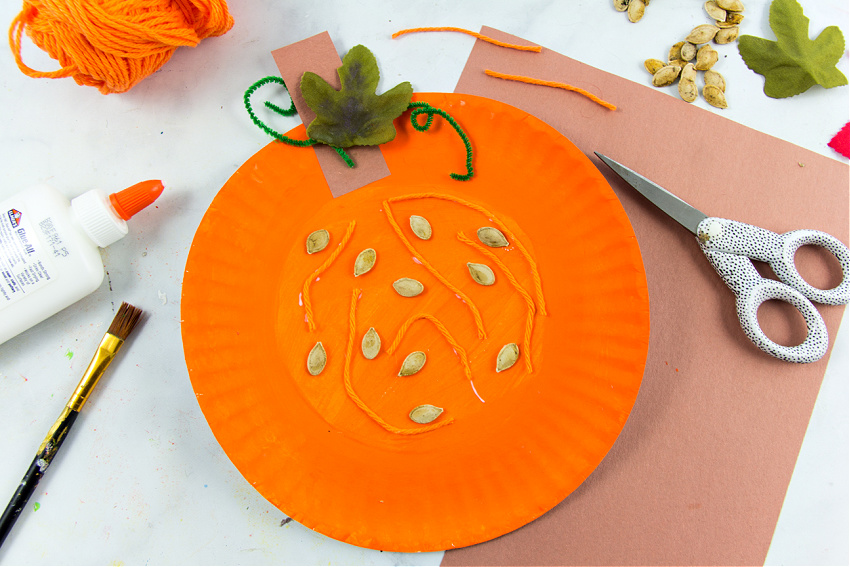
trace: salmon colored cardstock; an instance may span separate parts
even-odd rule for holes
[[[273,51],[272,55],[304,125],[308,126],[316,116],[306,103],[300,91],[300,81],[304,72],[310,71],[320,76],[336,89],[341,87],[337,69],[343,64],[328,33],[324,32]],[[358,146],[345,150],[356,164],[356,168],[349,168],[332,147],[322,144],[318,144],[313,147],[332,195],[336,197],[385,177],[390,173],[379,147]]]
[[[527,526],[493,541],[446,553],[442,565],[614,565],[649,564],[763,565],[830,353],[817,363],[798,365],[782,362],[767,355],[748,342],[737,321],[733,296],[708,263],[691,234],[637,194],[593,156],[594,161],[608,179],[631,219],[645,264],[650,297],[651,335],[644,379],[633,412],[612,450],[582,486],[554,509]],[[611,75],[546,49],[540,54],[511,51],[477,40],[455,92],[490,97],[520,108],[550,123],[589,156],[595,150],[633,168],[710,215],[743,221],[779,232],[802,228],[820,229],[848,242],[848,166],[737,124],[716,113],[690,105],[665,92]],[[802,341],[797,313],[769,303],[759,313],[769,335],[779,341]],[[614,113],[572,92],[487,77],[484,69],[571,83],[619,106]],[[836,262],[804,248],[797,255],[799,269],[816,285],[832,288],[840,279]],[[845,307],[818,305],[833,339]],[[481,33],[506,42],[529,43],[486,26]],[[717,147],[724,147],[723,168],[701,156],[714,155]]]

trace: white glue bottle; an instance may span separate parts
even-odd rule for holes
[[[99,249],[115,242],[128,233],[126,220],[153,202],[162,193],[163,185],[158,179],[142,182],[108,196],[97,190],[91,190],[71,200],[53,188],[41,185],[20,193],[0,202],[0,344],[42,321],[94,291],[101,285],[104,277],[104,268]]]

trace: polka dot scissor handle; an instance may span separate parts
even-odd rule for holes
[[[703,251],[713,266],[737,297],[737,311],[744,332],[760,349],[782,360],[804,363],[819,360],[826,352],[828,345],[828,334],[824,321],[812,301],[833,305],[850,303],[850,253],[845,245],[829,234],[812,230],[800,230],[779,234],[757,227],[732,220],[709,217],[700,222],[697,230],[698,240]],[[770,298],[787,302],[799,310],[805,320],[808,331],[805,341],[799,345],[791,347],[780,345],[769,339],[759,326],[757,315],[758,307]],[[797,271],[794,261],[795,252],[803,245],[817,245],[828,249],[839,261],[843,274],[842,282],[833,289],[822,290],[809,285]],[[763,278],[756,269],[751,259],[767,262],[782,282]]]

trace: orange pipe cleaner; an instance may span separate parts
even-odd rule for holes
[[[424,427],[408,429],[399,428],[392,425],[387,422],[371,409],[367,405],[357,394],[352,386],[350,372],[351,362],[356,333],[356,308],[360,295],[360,289],[353,288],[349,314],[349,333],[343,373],[345,390],[351,400],[373,420],[390,433],[405,435],[411,435],[429,432],[447,425],[453,422],[453,418],[445,419]]]
[[[586,97],[600,105],[610,110],[615,110],[618,108],[613,104],[605,101],[583,89],[564,83],[552,81],[547,81],[519,75],[510,75],[486,69],[485,72],[488,76],[509,80],[517,81],[532,84],[558,88],[578,93]]]
[[[316,330],[312,306],[312,302],[310,298],[310,288],[315,279],[329,267],[342,252],[353,234],[356,222],[352,220],[349,225],[340,243],[332,253],[305,281],[302,288],[302,299],[306,314],[306,322],[310,331]]]
[[[388,199],[389,202],[430,198],[444,200],[465,206],[487,216],[517,247],[528,263],[531,271],[534,284],[536,297],[543,315],[547,314],[546,306],[539,272],[535,261],[522,243],[510,229],[492,213],[483,207],[456,197],[449,195],[430,193],[421,193],[398,196]],[[406,242],[409,250],[415,251],[402,235],[402,239]],[[397,233],[401,235],[401,230],[395,225]],[[390,222],[395,223],[394,219]],[[385,210],[387,206],[385,201]]]
[[[97,87],[103,94],[124,92],[161,67],[179,46],[196,46],[203,38],[222,35],[232,27],[233,21],[223,0],[107,0],[87,1],[49,0],[24,0],[21,12],[13,19],[9,32],[9,43],[19,69],[31,78],[56,78],[73,77],[78,84]],[[35,44],[59,62],[61,69],[47,72],[37,71],[24,64],[21,55],[21,42],[24,29]]]
[[[456,238],[475,249],[495,263],[505,274],[509,281],[525,301],[528,309],[527,314],[524,338],[524,356],[527,373],[531,374],[533,370],[531,352],[531,337],[532,337],[536,308],[533,300],[529,293],[524,289],[507,266],[491,251],[481,245],[474,242],[461,232],[459,232]]]
[[[392,37],[394,39],[404,34],[420,32],[430,32],[447,31],[464,33],[486,42],[499,46],[524,51],[541,52],[541,46],[527,46],[507,43],[500,41],[470,30],[456,27],[421,27],[419,28],[414,28],[401,30],[393,34]]]
[[[396,338],[387,350],[387,354],[393,354],[400,344],[407,331],[416,321],[424,319],[430,321],[438,330],[458,355],[464,368],[464,372],[469,380],[473,380],[471,368],[468,359],[467,353],[454,338],[442,322],[432,315],[423,313],[412,316],[402,325],[397,333]]]

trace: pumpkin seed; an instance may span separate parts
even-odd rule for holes
[[[404,360],[398,375],[404,377],[413,375],[420,371],[426,362],[427,357],[425,353],[421,351],[414,351],[407,356]]]
[[[685,42],[681,41],[673,45],[670,50],[668,56],[668,62],[670,62],[681,59],[681,49]]]
[[[718,88],[723,92],[725,92],[726,85],[725,80],[722,75],[718,72],[713,70],[709,70],[704,73],[704,81],[706,86],[714,86]]]
[[[312,254],[321,251],[328,245],[330,238],[328,231],[324,229],[313,231],[307,238],[306,243],[306,249],[308,254]]]
[[[361,342],[361,349],[364,357],[370,360],[376,358],[380,351],[381,347],[381,340],[376,330],[372,326],[364,335]]]
[[[314,376],[319,375],[325,367],[327,360],[327,354],[321,342],[319,340],[315,345],[310,352],[307,359],[307,368],[309,373]]]
[[[738,38],[739,32],[739,27],[735,26],[735,27],[720,29],[714,38],[715,43],[720,44],[726,44],[734,42]]]
[[[480,285],[489,286],[495,284],[495,277],[494,273],[490,267],[486,265],[468,262],[467,265],[469,272],[474,281]]]
[[[496,248],[501,247],[505,247],[509,245],[508,241],[501,231],[494,227],[483,227],[478,229],[477,235],[480,241],[487,246]]]
[[[675,81],[679,74],[680,70],[678,66],[670,64],[664,67],[654,74],[652,82],[654,86],[661,87],[670,85]]]
[[[736,12],[731,12],[727,14],[727,16],[724,23],[732,25],[737,25],[741,23],[744,18],[743,14]]]
[[[705,2],[704,7],[709,16],[715,20],[719,22],[725,21],[727,16],[727,12],[717,4],[717,2],[713,0],[708,0],[710,1]]]
[[[696,45],[707,43],[713,39],[720,30],[720,28],[714,25],[704,24],[695,27],[688,35],[685,40]]]
[[[616,10],[622,12],[626,11],[628,9],[629,1],[630,0],[613,0],[613,4]]]
[[[397,293],[404,297],[416,297],[424,291],[424,285],[420,282],[411,278],[400,278],[392,284]]]
[[[681,59],[685,61],[691,61],[696,56],[697,50],[695,45],[689,42],[685,42],[681,49]]]
[[[657,59],[650,58],[645,60],[644,65],[646,69],[649,73],[653,75],[659,70],[665,66],[665,63]]]
[[[497,356],[496,367],[496,373],[510,368],[517,362],[520,353],[518,345],[514,343],[509,343],[502,347]]]
[[[646,5],[644,0],[630,0],[627,10],[628,12],[628,19],[633,23],[638,22],[643,16],[645,11]]]
[[[710,104],[718,108],[727,108],[727,103],[724,92],[718,86],[710,84],[706,84],[703,88],[702,94],[704,99]]]
[[[354,263],[354,276],[357,277],[370,271],[374,267],[376,260],[376,251],[371,248],[367,248],[359,253]]]
[[[694,64],[688,62],[683,68],[681,72],[681,77],[680,75],[681,80],[691,81],[695,81],[697,76],[696,70]]]
[[[423,217],[416,215],[411,215],[409,220],[410,226],[416,236],[423,240],[427,240],[431,238],[432,234],[432,229],[430,223]]]
[[[697,99],[698,89],[695,81],[696,77],[696,72],[693,64],[689,63],[683,68],[678,86],[678,90],[681,98],[687,102],[692,102]]]
[[[715,0],[718,6],[723,9],[727,11],[735,12],[739,12],[744,11],[744,6],[740,0]]]
[[[415,407],[409,414],[411,420],[419,424],[426,424],[432,422],[438,418],[444,409],[428,404]]]
[[[718,61],[718,53],[710,45],[706,44],[699,49],[697,53],[696,60],[695,69],[705,71],[710,70],[713,65]]]

